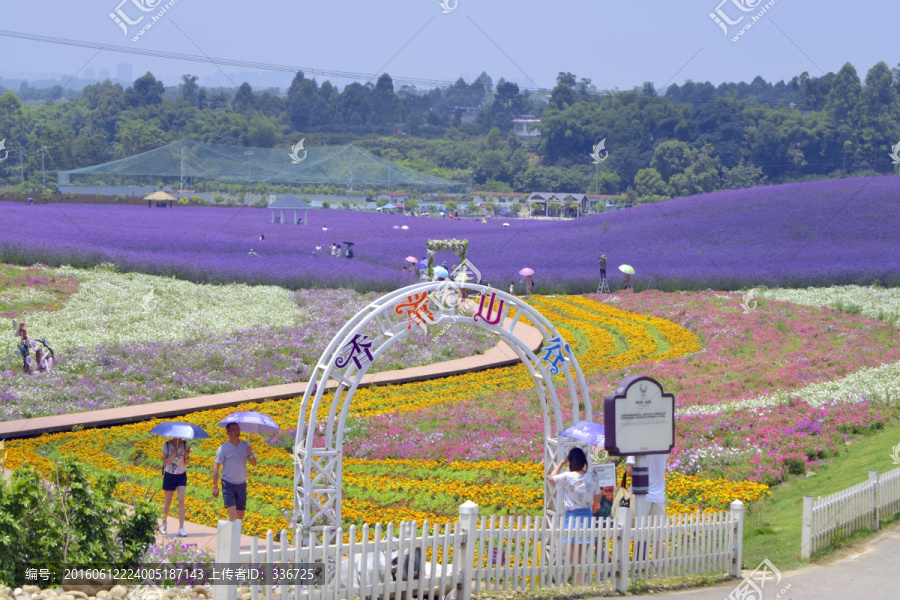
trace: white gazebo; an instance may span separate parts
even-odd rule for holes
[[[308,209],[312,208],[312,206],[297,196],[289,194],[272,203],[268,207],[271,212],[271,222],[276,223],[276,211],[280,211],[279,223],[285,224],[285,210],[293,210],[294,215],[293,220],[293,224],[298,224],[298,217],[300,209],[304,211],[303,215],[302,224],[308,225]]]

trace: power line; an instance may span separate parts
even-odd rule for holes
[[[293,73],[301,71],[306,74],[360,81],[369,81],[379,76],[376,74],[320,69],[224,58],[212,57],[107,44],[3,30],[0,30],[0,36],[54,44],[105,50],[113,52],[203,63]],[[440,87],[452,86],[454,82],[432,79],[405,77],[392,77],[393,81],[401,84]]]

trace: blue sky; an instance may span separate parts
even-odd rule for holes
[[[127,36],[109,17],[122,0],[16,2],[0,0],[0,29],[138,48],[368,74],[389,72],[392,76],[453,81],[462,75],[469,82],[484,69],[496,82],[501,76],[527,87],[553,87],[558,71],[570,71],[604,89],[629,89],[650,80],[660,89],[668,82],[701,81],[749,81],[757,75],[774,82],[808,71],[812,76],[839,69],[846,61],[855,64],[861,76],[880,59],[893,68],[900,62],[895,23],[900,22],[900,3],[883,1],[854,4],[832,0],[778,0],[735,44],[730,36],[766,3],[756,0],[726,0],[720,10],[732,20],[745,16],[726,36],[709,16],[722,0],[697,0],[632,2],[603,0],[458,0],[455,10],[444,14],[437,0],[360,1],[261,0],[256,2],[179,0],[135,43],[130,39],[143,23],[131,27]],[[220,71],[213,65],[134,55],[55,45],[0,36],[0,71],[39,72],[74,75],[84,68],[114,71],[118,62],[131,62],[135,78],[149,69],[170,86],[185,72],[207,77]],[[164,5],[166,0],[126,0],[120,10],[134,20],[144,14],[132,2]],[[240,67],[222,67],[238,85],[243,81]],[[734,3],[760,7],[742,13]],[[351,81],[330,77],[333,82],[343,86]],[[292,75],[282,74],[275,77],[288,83]]]

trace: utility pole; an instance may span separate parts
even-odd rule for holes
[[[254,154],[252,150],[249,150],[244,153],[247,157],[248,156],[247,160],[248,168],[248,190],[249,192],[250,184],[250,171],[251,167],[250,162],[250,156]]]
[[[181,148],[181,169],[180,186],[180,190],[185,190],[185,148]]]
[[[43,187],[43,191],[46,192],[46,184],[45,167],[45,163],[44,158],[47,147],[43,145],[40,149],[42,157],[42,173]]]
[[[347,187],[348,195],[352,193],[354,184],[353,179],[353,156],[352,151],[349,156],[349,167],[347,183]]]
[[[18,150],[20,162],[20,173],[21,183],[24,184],[24,171],[23,166],[22,151],[21,147],[17,147]]]

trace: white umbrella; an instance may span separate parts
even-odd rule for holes
[[[239,411],[229,415],[217,424],[222,427],[224,427],[231,423],[235,423],[239,424],[242,432],[249,433],[263,433],[265,434],[276,433],[281,429],[271,417],[264,414],[252,411]]]

